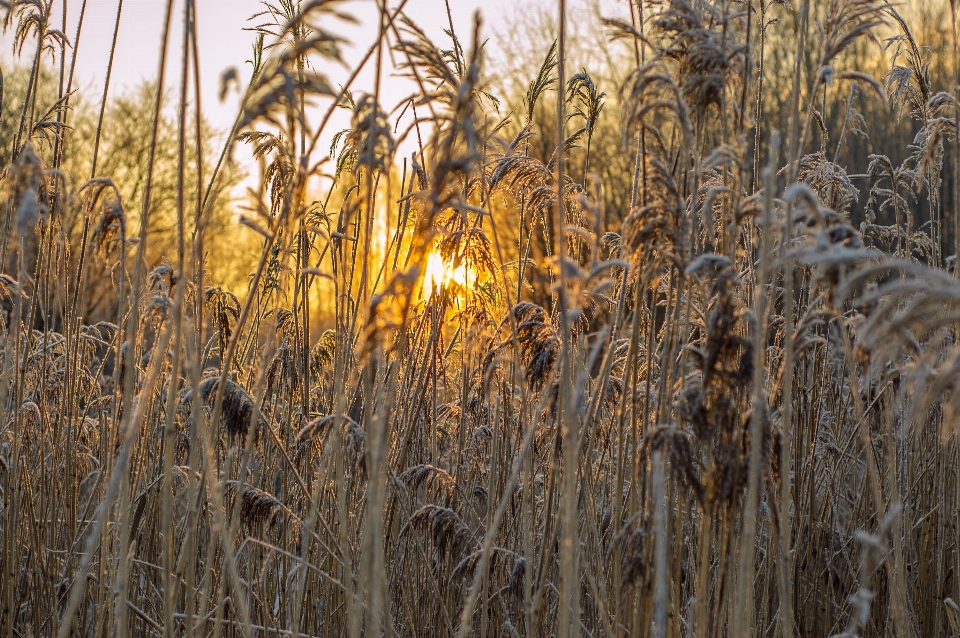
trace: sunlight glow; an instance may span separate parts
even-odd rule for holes
[[[438,252],[432,252],[428,257],[424,281],[425,286],[429,285],[432,290],[438,290],[442,288],[450,288],[452,284],[465,288],[469,286],[476,278],[474,271],[466,262],[455,268],[452,264],[447,264]]]

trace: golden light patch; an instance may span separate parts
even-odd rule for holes
[[[476,281],[476,275],[472,268],[464,261],[460,266],[455,266],[444,261],[440,253],[434,252],[428,256],[424,280],[424,285],[432,291],[448,288],[454,285],[466,288]]]

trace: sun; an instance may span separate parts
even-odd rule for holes
[[[428,256],[424,282],[426,288],[428,284],[431,290],[438,290],[444,288],[450,288],[452,284],[460,287],[467,288],[477,279],[473,270],[465,260],[460,266],[455,267],[451,264],[446,263],[438,252],[433,252]]]

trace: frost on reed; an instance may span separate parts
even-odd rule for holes
[[[373,84],[358,87],[359,66],[341,86],[323,72],[343,61],[342,23],[354,20],[346,0],[280,1],[254,17],[253,74],[225,148],[209,149],[199,110],[195,2],[183,3],[184,30],[170,30],[174,3],[168,2],[159,75],[179,79],[179,93],[150,96],[147,142],[131,174],[101,175],[97,163],[109,98],[106,88],[92,139],[75,122],[73,56],[86,42],[57,28],[51,1],[19,0],[4,8],[27,78],[2,101],[4,216],[0,254],[0,632],[5,636],[580,636],[956,636],[960,630],[960,446],[960,286],[956,279],[960,106],[943,69],[957,70],[956,45],[929,49],[898,9],[880,0],[643,0],[602,24],[613,68],[569,70],[572,44],[564,31],[518,82],[518,95],[497,95],[495,55],[479,20],[436,43],[403,10],[418,0],[385,2],[367,31],[373,43],[360,65],[375,67]],[[246,233],[256,247],[246,286],[232,289],[209,276],[209,250],[232,239],[210,230],[233,154],[247,147],[263,168],[230,235]],[[388,58],[413,89],[399,106],[384,103],[380,82]],[[337,108],[350,111],[348,130],[326,130]],[[568,25],[580,9],[559,1],[556,24]],[[178,110],[174,133],[159,134],[172,105]],[[163,157],[175,157],[172,180],[163,181]],[[225,93],[240,76],[233,70],[222,78]]]

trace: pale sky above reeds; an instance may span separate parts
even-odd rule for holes
[[[220,129],[229,128],[238,107],[238,96],[234,94],[221,104],[218,98],[220,74],[227,68],[236,66],[243,80],[249,78],[249,65],[244,63],[250,56],[254,33],[243,30],[259,23],[260,19],[250,20],[251,16],[264,8],[260,0],[197,0],[203,110],[213,125]],[[111,91],[120,90],[156,76],[161,32],[166,0],[124,0]],[[87,0],[87,13],[81,35],[77,66],[77,79],[96,96],[100,92],[107,63],[117,5],[116,0]],[[462,38],[468,38],[472,13],[478,9],[483,13],[487,33],[500,29],[516,8],[533,9],[545,3],[540,0],[521,2],[506,0],[451,0],[450,7],[455,27]],[[376,15],[374,2],[361,0],[344,4],[344,9],[357,17],[359,24],[352,25],[331,20],[327,26],[350,41],[344,52],[348,65],[357,62],[376,38]],[[444,0],[408,0],[405,11],[430,36],[440,42],[448,23]],[[182,0],[175,3],[174,16],[170,36],[170,50],[175,63],[167,72],[169,85],[176,87],[182,32]],[[73,40],[82,0],[68,0],[68,37]],[[390,60],[385,60],[385,104],[391,105],[391,90],[399,89],[390,78]],[[347,78],[347,70],[333,66],[322,70],[335,82]],[[359,88],[371,86],[373,65],[368,63],[370,77],[360,76],[355,84]],[[7,33],[4,57],[8,59],[11,53],[11,37]],[[55,24],[61,24],[60,11]]]
[[[239,106],[239,95],[235,90],[223,102],[219,100],[220,76],[227,68],[236,67],[243,85],[249,79],[251,50],[255,35],[246,29],[260,22],[249,18],[265,8],[261,0],[197,0],[203,112],[209,123],[223,135],[231,128]],[[124,0],[110,92],[114,96],[156,76],[163,19],[166,0]],[[86,0],[86,12],[79,42],[75,83],[92,109],[98,103],[107,66],[118,0]],[[450,0],[450,11],[455,30],[466,48],[469,44],[473,14],[479,10],[484,21],[483,36],[494,40],[510,31],[511,26],[540,15],[553,15],[555,0]],[[350,42],[344,48],[345,62],[351,67],[357,63],[377,37],[376,5],[370,0],[356,0],[344,4],[344,10],[357,18],[357,25],[330,20],[326,26]],[[444,33],[449,23],[444,0],[407,0],[404,10],[439,46],[446,47],[450,42]],[[176,0],[169,39],[167,84],[171,91],[170,105],[176,98],[182,36],[183,0]],[[395,77],[392,58],[385,54],[380,101],[388,111],[412,92],[412,86],[406,81]],[[72,44],[83,0],[55,0],[54,25],[62,27],[62,7],[67,4],[67,36]],[[369,62],[353,84],[357,92],[373,90],[374,64]],[[6,67],[14,62],[11,29],[0,38],[0,60]],[[327,74],[336,87],[348,77],[349,69],[332,64],[319,70]],[[599,0],[605,15],[626,15],[625,0]],[[344,110],[328,127],[328,135],[348,125],[349,115]],[[19,63],[29,64],[34,45],[28,40]],[[593,0],[567,0],[570,5],[589,3]],[[397,0],[388,1],[388,7],[397,5]],[[491,47],[493,58],[497,56],[496,47]]]

